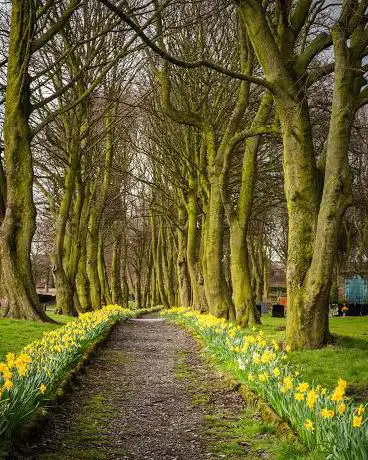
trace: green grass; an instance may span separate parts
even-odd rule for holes
[[[368,400],[368,317],[336,317],[330,319],[330,329],[336,340],[335,344],[330,345],[323,349],[290,353],[290,360],[301,367],[302,373],[308,381],[313,381],[328,387],[334,386],[338,378],[343,378],[348,381],[350,394],[359,400]],[[286,318],[273,318],[266,314],[262,319],[262,328],[266,337],[283,341],[285,337],[285,331],[280,329],[286,325]]]
[[[48,313],[49,316],[60,324],[39,323],[32,321],[8,319],[0,318],[0,361],[3,360],[8,352],[12,352],[17,353],[26,345],[40,338],[45,333],[55,329],[74,319],[71,317]]]
[[[277,433],[277,429],[275,425],[262,420],[258,408],[251,402],[245,400],[243,407],[216,405],[214,397],[218,391],[231,391],[226,380],[207,378],[206,374],[198,373],[198,367],[193,367],[187,359],[189,353],[187,351],[177,352],[177,361],[174,369],[175,377],[180,380],[185,382],[187,391],[191,397],[192,405],[198,406],[203,415],[203,423],[202,427],[203,441],[207,448],[214,458],[224,458],[230,460],[249,460],[259,458],[265,458],[271,460],[321,460],[326,457],[316,452],[310,452],[297,440],[287,440],[281,433]]]

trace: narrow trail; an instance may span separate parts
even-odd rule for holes
[[[242,459],[275,459],[275,447],[280,441],[272,432],[272,427],[263,423],[254,408],[248,408],[237,393],[229,389],[217,373],[201,356],[198,344],[184,331],[173,325],[157,319],[145,319],[119,324],[113,331],[104,348],[100,350],[84,374],[80,375],[74,389],[52,415],[38,438],[20,447],[7,458],[12,459],[89,459],[96,460],[111,459],[198,460],[211,458]]]

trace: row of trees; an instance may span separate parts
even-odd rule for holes
[[[243,327],[259,322],[254,303],[267,297],[271,260],[280,259],[287,267],[288,318],[287,339],[293,348],[316,348],[328,342],[328,306],[332,283],[348,258],[363,264],[367,257],[366,136],[365,104],[367,99],[365,59],[367,52],[367,1],[347,0],[334,3],[308,0],[260,2],[256,0],[209,2],[162,1],[123,3],[106,0],[49,2],[12,1],[10,35],[4,34],[8,52],[1,65],[5,66],[4,167],[1,171],[1,290],[6,315],[47,320],[40,307],[31,273],[30,252],[36,222],[35,201],[44,238],[53,241],[51,255],[59,311],[72,315],[111,302],[126,304],[131,294],[139,305],[188,306],[230,319]],[[4,7],[4,30],[8,10]]]

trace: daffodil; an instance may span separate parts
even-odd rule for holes
[[[10,380],[6,380],[4,386],[7,390],[9,390],[13,388],[13,382]]]
[[[323,408],[321,411],[321,414],[323,418],[330,418],[334,417],[335,413],[332,409]]]
[[[264,373],[259,374],[258,379],[260,380],[258,381],[264,382],[268,380],[269,376],[268,374],[264,372]]]
[[[280,376],[281,372],[279,368],[277,367],[273,369],[273,375],[276,377]]]
[[[314,431],[314,424],[310,419],[306,419],[304,423],[304,427],[309,431]]]
[[[356,415],[352,417],[354,418],[353,419],[352,424],[354,428],[359,428],[362,424],[362,416]]]
[[[301,383],[296,387],[296,389],[297,391],[302,392],[306,392],[309,388],[309,384],[305,382]]]
[[[285,390],[289,390],[293,388],[293,378],[289,376],[286,376],[283,380],[283,386],[287,389]]]
[[[364,411],[365,413],[365,408],[361,403],[360,405],[357,409],[357,415],[359,416],[363,415]]]
[[[309,408],[313,408],[314,407],[316,402],[318,398],[318,393],[314,390],[313,389],[307,392],[306,402]]]
[[[338,411],[340,415],[344,414],[346,411],[346,404],[342,403],[341,402],[338,406]]]

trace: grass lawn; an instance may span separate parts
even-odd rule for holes
[[[301,372],[305,377],[307,381],[314,381],[328,387],[333,387],[340,376],[349,382],[348,394],[359,400],[368,400],[368,317],[335,317],[330,319],[330,329],[336,339],[336,343],[323,349],[290,353],[290,360],[301,367]],[[262,318],[262,327],[267,337],[284,341],[285,331],[281,330],[286,324],[286,318],[274,318],[265,314]]]
[[[46,332],[53,330],[74,319],[73,317],[58,315],[51,313],[47,313],[51,318],[59,322],[60,324],[39,323],[31,321],[0,318],[0,361],[3,360],[8,352],[18,352],[26,345],[38,339]]]

